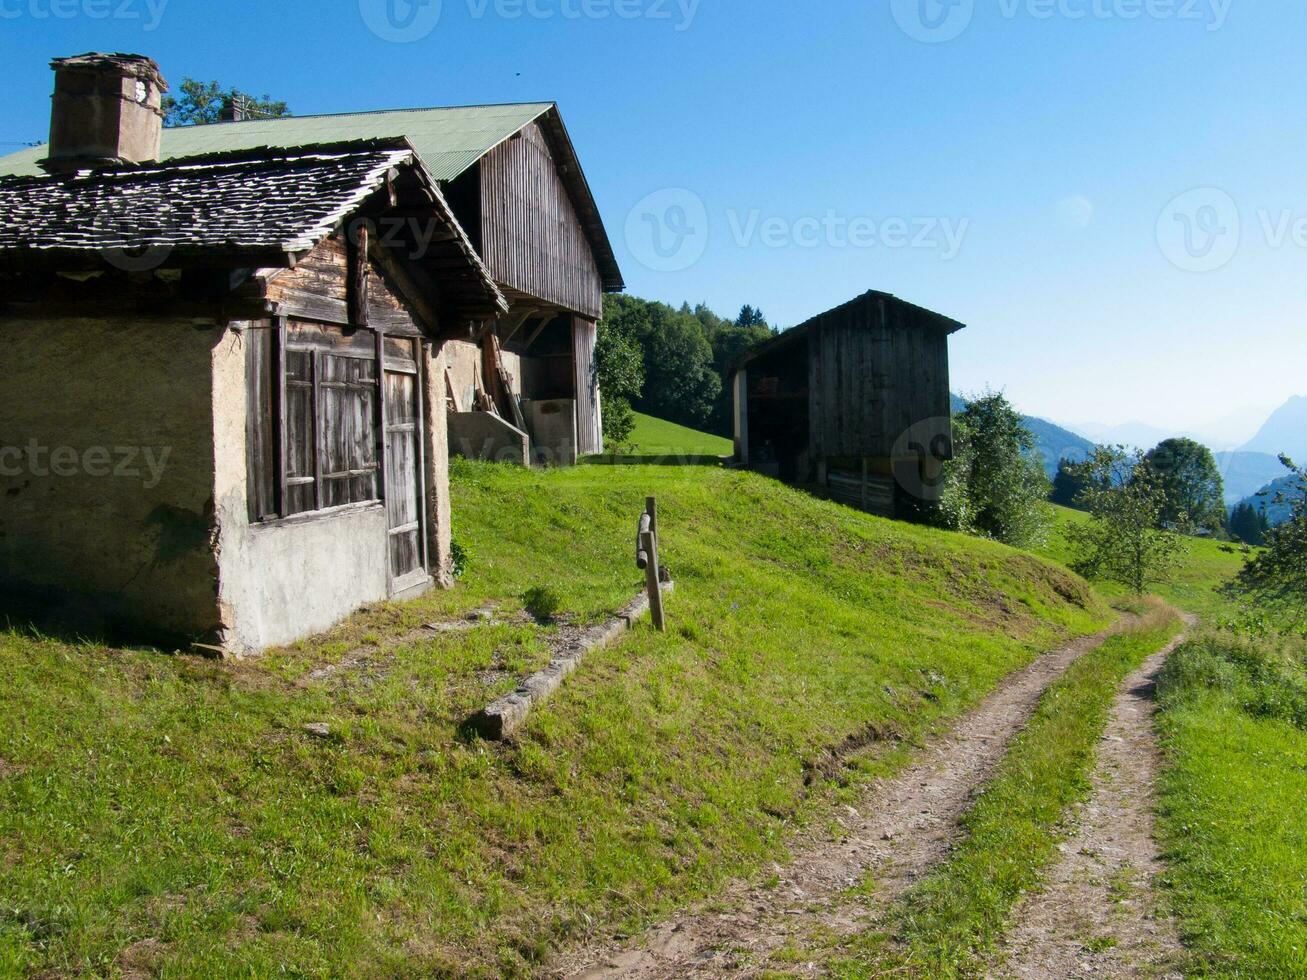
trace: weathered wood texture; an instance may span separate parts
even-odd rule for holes
[[[365,288],[350,284],[351,265],[346,242],[338,235],[323,241],[293,268],[275,274],[269,278],[265,290],[266,298],[279,304],[284,315],[346,326],[360,324],[351,318],[349,298],[361,291],[366,293],[367,325],[390,334],[422,335],[418,320],[399,297],[399,292],[375,262],[358,268],[365,270],[368,284]],[[427,325],[433,331],[436,325]]]
[[[594,254],[544,136],[537,124],[530,124],[516,136],[488,153],[480,163],[481,253],[495,281],[516,292],[536,297],[596,320],[602,313],[602,281]]]
[[[820,316],[809,330],[809,422],[811,457],[892,457],[899,439],[914,426],[931,419],[948,418],[950,413],[947,333],[937,327],[930,313],[885,297],[874,296]]]
[[[594,322],[579,317],[574,319],[574,364],[576,379],[578,453],[582,455],[603,453],[602,421],[600,395],[596,370],[595,352],[597,340],[597,328]]]

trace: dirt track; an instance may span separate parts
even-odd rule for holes
[[[566,978],[667,978],[688,976],[748,976],[765,966],[772,954],[816,930],[850,933],[873,926],[876,916],[946,854],[956,835],[958,819],[969,806],[974,792],[989,778],[1013,736],[1025,726],[1043,691],[1074,662],[1122,626],[1081,640],[1043,656],[1005,680],[985,701],[963,718],[950,733],[927,744],[917,763],[891,779],[869,786],[859,804],[838,815],[845,832],[838,841],[817,833],[793,842],[794,861],[774,868],[776,878],[765,888],[754,882],[737,882],[714,900],[713,911],[691,911],[665,922],[627,945],[585,949],[555,963],[547,974]],[[874,902],[847,892],[870,874],[877,884]],[[786,971],[800,974],[817,972],[816,964],[786,962]]]

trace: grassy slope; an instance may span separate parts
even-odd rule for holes
[[[896,914],[896,943],[881,946],[876,935],[861,938],[861,950],[834,969],[838,975],[853,977],[893,975],[931,978],[975,975],[1006,926],[1011,910],[1025,893],[1036,886],[1072,826],[1065,820],[1072,804],[1084,798],[1110,708],[1124,678],[1177,634],[1181,623],[1171,610],[1163,609],[1150,614],[1140,627],[1114,637],[1073,664],[1045,693],[1027,728],[1014,740],[998,770],[962,823],[965,836],[946,861],[906,896]]]
[[[1153,587],[1155,592],[1179,608],[1213,621],[1233,613],[1235,607],[1220,592],[1221,588],[1234,577],[1243,566],[1245,560],[1238,548],[1218,541],[1194,538],[1184,538],[1181,559],[1170,581]],[[1070,563],[1072,556],[1062,529],[1071,524],[1089,520],[1083,512],[1054,506],[1055,520],[1047,542],[1039,551],[1047,557],[1064,564]],[[1096,589],[1108,596],[1124,595],[1126,590],[1110,583],[1095,583]]]
[[[1163,782],[1161,830],[1169,866],[1168,878],[1187,943],[1195,952],[1191,975],[1234,977],[1286,977],[1307,975],[1307,823],[1302,815],[1307,784],[1307,643],[1238,640],[1226,634],[1209,634],[1187,644],[1171,660],[1161,682],[1161,728],[1170,763]]]
[[[647,415],[636,413],[636,424],[629,441],[632,445],[632,453],[644,456],[671,455],[705,456],[729,456],[735,451],[731,440],[685,427]]]
[[[1192,640],[1173,656],[1164,680],[1160,726],[1168,762],[1161,785],[1160,833],[1166,846],[1173,906],[1195,957],[1189,968],[1194,975],[1261,977],[1307,975],[1307,822],[1302,815],[1302,801],[1307,795],[1307,733],[1290,721],[1245,710],[1272,692],[1272,700],[1284,700],[1284,691],[1250,676],[1245,665],[1267,655],[1298,662],[1298,684],[1307,651],[1300,646],[1277,652],[1273,641],[1241,641],[1226,633],[1214,633]],[[1156,588],[1167,599],[1215,624],[1237,610],[1218,590],[1242,568],[1243,556],[1218,542],[1190,538],[1174,581]],[[1055,532],[1046,553],[1060,561],[1068,560],[1064,540]],[[1057,525],[1086,518],[1077,512],[1058,509]]]
[[[273,973],[283,964],[297,975],[410,975],[415,972],[519,973],[586,929],[628,928],[782,854],[787,824],[817,815],[848,779],[884,771],[903,757],[890,741],[808,788],[805,777],[827,768],[833,747],[894,732],[913,739],[980,699],[1001,677],[1065,634],[1101,627],[1105,612],[1080,581],[1047,564],[1000,546],[874,519],[750,475],[715,468],[613,467],[539,473],[463,463],[454,468],[456,534],[475,557],[462,589],[364,613],[334,635],[242,666],[0,633],[0,867],[0,974],[45,969],[99,972],[142,962],[174,974]],[[550,584],[573,615],[590,618],[630,598],[639,584],[630,553],[633,521],[648,491],[660,495],[665,556],[679,579],[664,637],[643,626],[614,648],[594,654],[512,746],[483,745],[460,734],[462,720],[546,655],[547,631],[521,624],[426,639],[371,656],[372,665],[331,684],[304,684],[304,672],[405,627]],[[329,721],[330,740],[308,738],[303,724]]]

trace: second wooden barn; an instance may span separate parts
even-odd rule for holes
[[[940,461],[952,457],[948,338],[964,324],[879,291],[872,291],[789,330],[746,355],[736,365],[732,376],[736,457],[742,464],[791,482],[821,485],[835,498],[873,512],[891,515],[918,499],[930,498]]]

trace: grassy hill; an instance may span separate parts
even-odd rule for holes
[[[636,424],[630,439],[630,453],[639,456],[728,456],[733,454],[734,446],[731,440],[696,430],[647,415],[635,412]]]
[[[329,636],[237,665],[10,631],[0,633],[0,855],[0,974],[162,972],[168,975],[512,975],[530,972],[553,945],[577,941],[594,930],[630,929],[782,854],[792,827],[826,818],[858,782],[900,766],[911,743],[975,703],[1009,672],[1067,635],[1099,628],[1108,614],[1086,584],[1049,562],[994,544],[876,519],[748,474],[715,467],[589,467],[541,472],[458,462],[454,468],[455,533],[471,560],[459,589],[364,612]],[[629,600],[640,583],[630,552],[635,518],[648,492],[660,497],[665,558],[678,578],[665,636],[643,625],[614,647],[594,654],[512,745],[484,745],[464,731],[467,716],[547,660],[557,629],[517,616],[530,589],[549,589],[572,621],[593,619]],[[459,632],[413,632],[432,619],[458,619],[492,601],[498,621]],[[306,732],[307,723],[327,723],[327,738]]]

